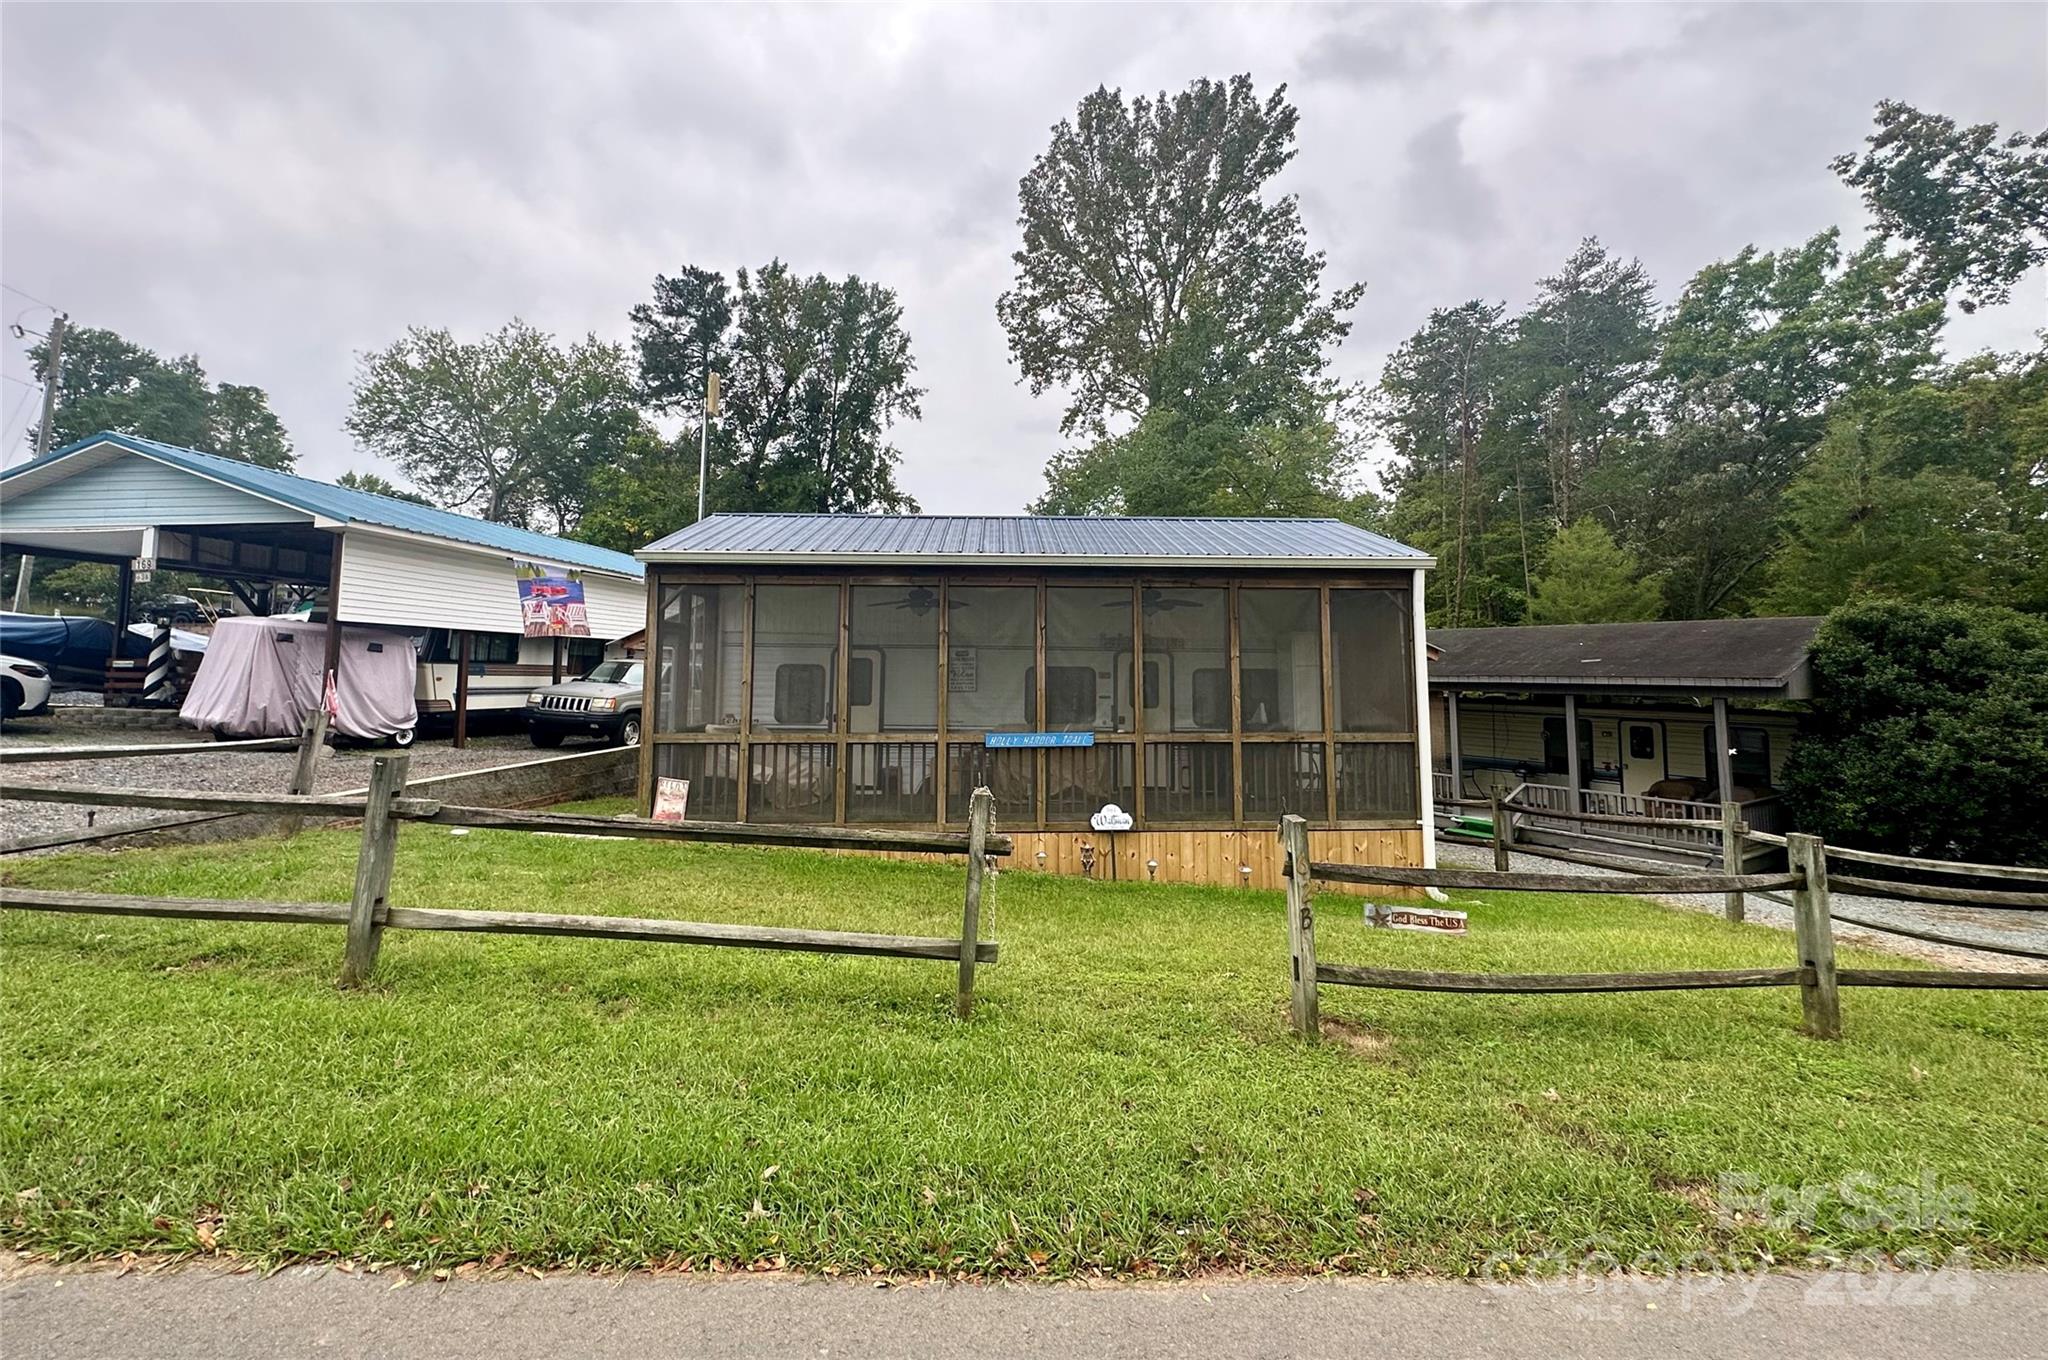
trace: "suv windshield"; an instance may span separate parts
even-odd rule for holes
[[[605,661],[596,667],[584,678],[591,682],[611,684],[639,684],[641,679],[640,663],[622,660]]]

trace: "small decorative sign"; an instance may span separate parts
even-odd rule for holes
[[[948,649],[947,669],[948,691],[954,693],[978,693],[978,648],[971,646],[953,646]]]
[[[583,582],[578,573],[561,573],[537,564],[528,562],[518,564],[516,571],[524,637],[591,637]]]
[[[990,732],[985,735],[985,748],[1001,749],[1008,748],[1049,748],[1092,747],[1095,743],[1095,735],[1092,731],[1072,732],[1039,732]]]
[[[1130,830],[1134,825],[1134,817],[1114,803],[1108,803],[1091,816],[1090,825],[1093,830],[1107,832]]]
[[[657,777],[652,815],[652,820],[668,822],[681,822],[687,820],[687,804],[690,786],[689,779]]]
[[[1364,910],[1366,924],[1378,927],[1445,934],[1467,935],[1467,913],[1448,909],[1391,904],[1366,903]]]

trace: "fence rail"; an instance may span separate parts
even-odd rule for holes
[[[113,916],[341,925],[345,928],[342,985],[358,986],[370,979],[385,929],[581,937],[956,962],[959,972],[954,1009],[963,1020],[971,1013],[976,967],[998,961],[998,945],[978,938],[984,874],[988,858],[1012,851],[1011,837],[991,834],[993,795],[982,787],[970,799],[970,830],[961,833],[672,822],[470,807],[404,796],[407,756],[378,757],[368,791],[360,796],[222,794],[203,790],[133,790],[91,785],[3,785],[0,796],[31,801],[213,812],[362,818],[354,891],[348,903],[276,902],[131,896],[0,886],[0,908]],[[400,824],[406,821],[522,832],[877,852],[919,852],[965,856],[966,880],[960,937],[926,937],[623,917],[398,906],[387,902]]]
[[[1496,869],[1377,868],[1310,861],[1305,820],[1291,815],[1281,819],[1280,838],[1286,883],[1291,978],[1290,1023],[1296,1032],[1312,1038],[1320,1035],[1318,986],[1328,984],[1402,990],[1497,994],[1542,994],[1665,991],[1794,986],[1800,990],[1804,1030],[1816,1037],[1832,1039],[1841,1035],[1839,989],[1844,986],[2033,990],[2048,990],[2048,974],[1976,971],[1837,969],[1825,848],[1816,837],[1795,834],[1788,837],[1788,874],[1642,874],[1593,879],[1580,875],[1507,872],[1510,832],[1497,815],[1493,839]],[[1316,953],[1313,893],[1316,878],[1352,883],[1511,891],[1619,894],[1647,892],[1731,893],[1791,887],[1796,963],[1795,967],[1585,974],[1480,974],[1381,968],[1319,962]]]
[[[7,765],[103,760],[127,758],[241,751],[256,752],[297,750],[302,742],[299,737],[280,737],[191,742],[174,742],[76,746],[18,746],[9,748],[4,758]]]

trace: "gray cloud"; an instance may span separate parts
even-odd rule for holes
[[[1336,281],[1370,281],[1339,363],[1347,377],[1367,378],[1431,308],[1478,296],[1520,303],[1587,233],[1645,261],[1670,296],[1693,270],[1750,242],[1775,247],[1861,216],[1825,161],[1859,143],[1878,98],[1901,97],[1969,119],[2039,127],[2048,97],[2048,15],[2036,6],[1750,6],[866,9],[544,6],[133,7],[8,5],[0,13],[0,278],[165,352],[198,352],[216,377],[264,385],[316,475],[368,464],[340,430],[354,355],[422,322],[475,333],[517,314],[557,332],[626,338],[626,313],[656,274],[691,262],[728,269],[781,256],[807,271],[858,272],[899,289],[928,395],[923,422],[900,431],[907,485],[933,510],[1013,510],[1037,493],[1061,404],[1018,387],[992,305],[1010,278],[1017,181],[1057,120],[1098,83],[1146,93],[1237,70],[1289,85],[1302,113],[1300,155],[1285,175]],[[2021,304],[1957,324],[1957,343],[2016,345],[2045,322],[2036,285]],[[10,346],[0,416],[15,409],[28,365]],[[28,306],[8,293],[4,320]]]

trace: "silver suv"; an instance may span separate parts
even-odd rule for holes
[[[637,660],[609,660],[602,662],[583,678],[532,691],[527,697],[525,712],[531,741],[537,747],[556,748],[570,735],[597,735],[616,745],[636,746],[641,740],[644,663]]]

